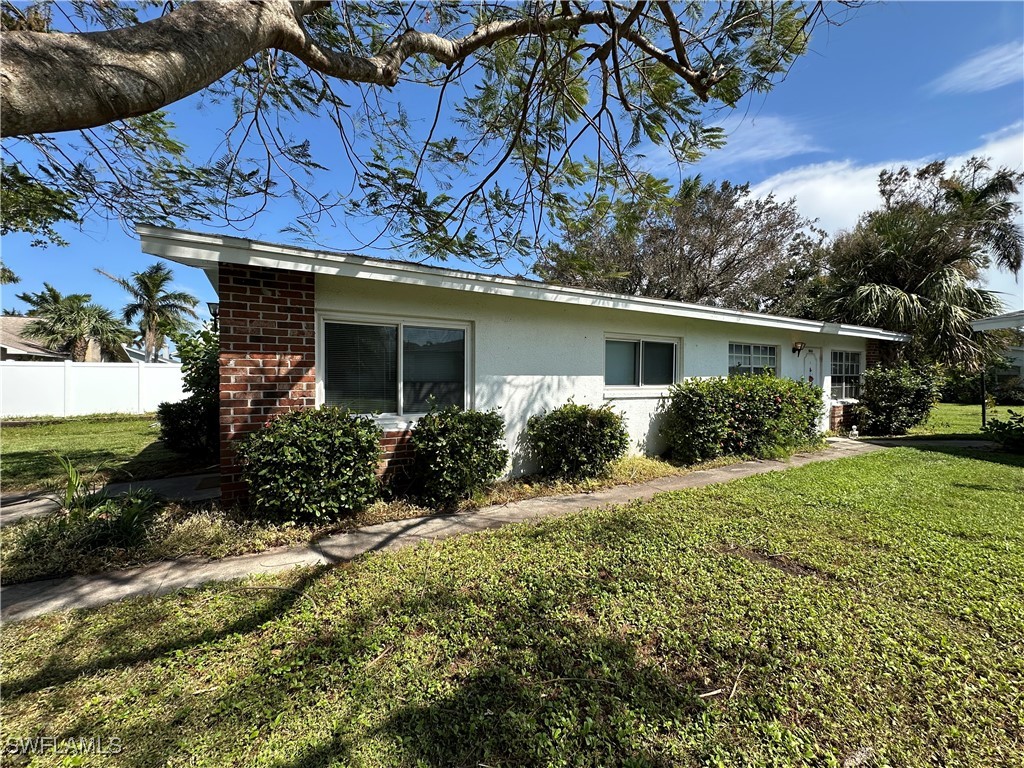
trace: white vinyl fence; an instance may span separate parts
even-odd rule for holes
[[[135,414],[155,411],[159,403],[168,401],[175,402],[184,398],[180,364],[148,363],[108,363],[30,362],[2,361],[0,365],[0,416],[5,419],[28,416],[72,416],[102,413],[122,413]]]

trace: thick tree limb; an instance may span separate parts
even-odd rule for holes
[[[582,11],[575,14],[501,21],[481,26],[465,37],[452,39],[408,29],[373,57],[356,56],[322,47],[306,31],[300,19],[323,3],[276,0],[248,2],[191,2],[160,18],[129,28],[82,34],[11,31],[3,34],[0,105],[3,137],[90,128],[157,110],[207,87],[262,50],[276,48],[292,54],[320,73],[352,82],[392,86],[398,82],[402,65],[413,56],[425,54],[451,66],[482,48],[508,38],[546,34],[610,21],[607,11]]]

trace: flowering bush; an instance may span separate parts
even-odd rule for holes
[[[818,420],[823,410],[822,389],[811,384],[764,374],[723,378],[687,380],[671,387],[662,433],[669,445],[673,458],[687,462],[695,462],[727,455],[773,456],[788,452],[818,437]]]

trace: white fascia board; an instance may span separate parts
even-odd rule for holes
[[[143,252],[179,263],[204,269],[209,276],[219,263],[227,263],[463,291],[515,298],[546,301],[703,320],[824,334],[895,341],[908,341],[907,335],[874,328],[785,317],[650,298],[579,289],[402,262],[394,262],[347,254],[313,251],[292,246],[270,244],[227,236],[200,234],[177,229],[139,225],[135,228],[141,239]]]
[[[977,331],[1024,328],[1024,310],[1020,310],[992,317],[982,318],[972,322],[972,330]]]

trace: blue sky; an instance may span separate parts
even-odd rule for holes
[[[802,212],[830,231],[851,227],[862,212],[877,205],[876,180],[880,169],[949,157],[955,163],[973,154],[990,155],[996,164],[1024,170],[1024,3],[913,3],[870,4],[847,14],[832,6],[846,21],[841,27],[819,27],[808,54],[799,60],[787,78],[771,92],[745,103],[742,109],[716,117],[730,133],[730,143],[685,172],[699,172],[707,179],[728,179],[736,183],[751,182],[756,194],[795,197]],[[117,309],[124,301],[121,290],[94,271],[96,267],[122,275],[146,268],[154,259],[140,252],[137,240],[114,222],[91,221],[83,229],[64,228],[68,248],[29,248],[27,236],[7,236],[2,241],[3,260],[23,279],[17,286],[3,286],[2,307],[23,308],[14,293],[39,290],[44,279],[65,292],[91,292],[95,300]],[[219,141],[215,106],[199,111],[194,97],[170,109],[182,137],[201,160],[207,160]],[[986,275],[988,287],[1001,292],[1009,309],[1024,308],[1023,282],[1003,272]],[[217,298],[200,271],[174,265],[177,287],[191,291],[205,303]],[[238,235],[286,243],[290,238],[279,231],[286,216],[269,214]],[[349,231],[327,227],[320,242],[342,251],[357,246]],[[655,148],[645,163],[675,178],[676,171]],[[214,230],[210,224],[180,223],[188,228]],[[365,224],[355,234],[366,234]]]

